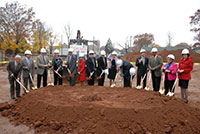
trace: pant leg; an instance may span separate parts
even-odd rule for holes
[[[17,81],[16,84],[16,97],[20,97],[20,85]]]
[[[33,84],[31,80],[30,76],[28,77],[29,85],[30,90],[32,90],[33,86]],[[33,79],[33,76],[32,77]]]
[[[129,77],[124,77],[124,87],[130,87],[130,81]]]
[[[98,80],[98,86],[104,86],[105,76],[105,74],[103,74],[101,79]]]
[[[58,76],[54,71],[54,85],[57,85],[58,77]]]
[[[164,85],[165,90],[165,94],[166,96],[169,91],[170,87],[170,81],[166,79],[165,78]]]
[[[61,77],[57,78],[59,79],[59,85],[62,85],[63,83],[63,78],[59,78]],[[62,77],[63,75],[63,71],[59,71],[59,73]]]
[[[155,92],[155,83],[156,79],[155,81],[155,75],[153,71],[152,72],[152,79],[153,89]]]
[[[91,78],[91,80],[88,80],[88,85],[94,85],[94,80],[95,78],[94,74]]]
[[[70,79],[70,84],[71,86],[75,86],[76,76],[72,77]]]
[[[28,77],[23,77],[23,84],[26,89],[27,89],[28,85]],[[24,93],[26,93],[25,89],[23,89]]]
[[[181,98],[185,100],[185,89],[183,88],[181,88]]]
[[[175,91],[175,86],[174,89],[172,89],[175,82],[175,80],[171,80],[169,86],[170,91],[173,92]]]
[[[41,79],[42,75],[37,74],[37,88],[40,88],[41,84]]]
[[[146,87],[147,75],[146,73],[146,77],[145,74],[143,74],[142,77],[143,78],[145,75],[145,79],[144,77],[143,84],[143,89]]]
[[[188,89],[189,88],[185,89],[185,101],[188,101]]]
[[[156,77],[155,75],[154,80],[154,87],[155,85],[154,91],[159,91],[160,89],[160,87],[161,77]]]
[[[14,86],[15,88],[14,83],[14,79],[12,78],[9,79],[10,87],[10,96],[12,100],[15,96],[14,91]]]
[[[137,86],[139,86],[141,82],[141,75],[138,75],[137,73]]]
[[[45,69],[43,76],[43,87],[46,87],[47,85],[47,78],[48,74],[47,76],[47,70]]]

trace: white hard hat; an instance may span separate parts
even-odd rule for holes
[[[173,54],[169,54],[167,57],[172,59],[175,60],[175,56]]]
[[[109,75],[107,74],[109,74],[109,70],[107,69],[104,70],[105,74]]]
[[[89,54],[94,54],[94,52],[95,51],[91,50],[90,49]]]
[[[81,53],[80,52],[79,57],[84,57],[84,55],[85,54]]]
[[[133,66],[132,68],[130,68],[129,72],[131,76],[134,76],[136,74],[136,70]]]
[[[145,49],[141,49],[140,52],[141,53],[146,52],[146,50]]]
[[[73,52],[74,51],[71,47],[70,49],[69,47],[68,52]]]
[[[121,66],[123,61],[120,59],[118,59],[116,63],[118,68],[119,67]]]
[[[46,53],[46,49],[45,48],[41,48],[40,52],[42,53]]]
[[[54,49],[54,54],[59,54],[59,50],[57,48],[55,51]]]
[[[105,56],[106,54],[106,53],[103,49],[100,54]]]
[[[154,52],[158,52],[158,49],[156,48],[152,48],[151,52],[154,53]]]
[[[189,54],[189,50],[187,49],[183,49],[181,54]]]
[[[115,55],[117,55],[117,53],[118,52],[114,51],[110,54]]]
[[[31,51],[30,50],[26,50],[24,54],[27,55],[32,55]]]

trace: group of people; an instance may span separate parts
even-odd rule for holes
[[[182,57],[178,65],[174,62],[175,56],[170,53],[167,57],[167,63],[163,68],[163,61],[162,57],[157,55],[159,49],[155,48],[151,49],[152,57],[148,58],[145,56],[146,50],[142,49],[140,50],[141,56],[136,59],[135,66],[126,60],[122,60],[117,57],[117,53],[114,51],[106,57],[106,51],[100,51],[100,57],[96,60],[94,55],[94,51],[90,50],[86,60],[84,54],[80,53],[78,61],[77,60],[77,56],[73,54],[73,49],[68,49],[68,54],[66,58],[66,62],[63,62],[62,58],[59,55],[59,50],[54,50],[54,55],[52,59],[52,63],[50,64],[49,58],[46,54],[46,49],[42,48],[39,55],[36,60],[37,68],[37,72],[35,69],[35,65],[33,60],[31,51],[27,50],[25,52],[25,56],[21,61],[21,56],[16,55],[14,61],[10,61],[8,65],[7,64],[8,77],[10,84],[10,91],[11,99],[15,99],[15,89],[16,91],[16,97],[20,97],[20,85],[21,71],[22,73],[24,92],[25,93],[28,91],[24,89],[27,88],[29,82],[29,89],[31,90],[35,87],[33,79],[34,79],[35,71],[37,75],[37,88],[41,88],[41,82],[43,79],[43,87],[47,86],[48,73],[51,69],[54,73],[54,81],[53,85],[63,85],[64,71],[67,72],[65,76],[68,79],[71,86],[75,86],[77,79],[82,86],[87,81],[88,85],[94,85],[96,79],[99,86],[104,86],[105,76],[107,75],[108,79],[110,79],[110,86],[115,85],[119,72],[121,77],[123,79],[124,87],[131,87],[132,85],[131,81],[134,77],[136,73],[136,66],[137,68],[137,88],[143,84],[143,89],[146,89],[147,85],[147,80],[148,72],[150,72],[152,81],[153,89],[156,92],[160,90],[160,85],[163,73],[165,96],[169,92],[174,92],[174,86],[173,86],[176,82],[177,78],[179,78],[179,85],[181,88],[181,94],[186,103],[188,102],[188,85],[191,78],[191,72],[193,68],[193,61],[187,48],[182,51]]]

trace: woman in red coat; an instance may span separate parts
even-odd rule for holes
[[[78,74],[79,74],[78,79],[80,82],[82,86],[83,84],[86,80],[86,67],[85,69],[86,62],[84,58],[84,54],[80,54],[79,56],[78,67]]]
[[[181,97],[184,99],[185,103],[188,103],[188,88],[189,80],[191,80],[191,72],[193,69],[194,62],[193,61],[191,57],[190,56],[189,50],[187,49],[183,49],[182,53],[182,57],[179,63],[179,67],[178,71],[179,75],[179,85],[181,89]]]

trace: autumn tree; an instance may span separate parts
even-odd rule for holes
[[[137,47],[140,48],[144,47],[151,46],[154,44],[154,38],[153,34],[149,33],[145,33],[143,34],[139,34],[135,36],[134,35],[134,40],[133,44]]]
[[[105,48],[106,54],[110,54],[113,50],[114,52],[114,48],[111,40],[110,37],[107,41]]]
[[[68,46],[69,46],[70,38],[71,40],[73,30],[72,29],[70,24],[66,25],[68,26],[64,26],[65,33],[67,37],[68,42]]]
[[[199,9],[195,12],[194,16],[190,16],[191,21],[190,22],[190,23],[192,27],[193,28],[189,30],[196,33],[196,37],[195,35],[194,40],[200,41],[200,9]]]
[[[16,53],[19,52],[23,52],[28,48],[30,48],[30,44],[27,42],[29,42],[31,37],[32,31],[34,24],[35,12],[33,12],[33,8],[26,8],[26,6],[22,5],[17,2],[12,2],[14,3],[6,3],[5,7],[0,7],[0,38],[1,48],[6,51],[9,50],[11,50]]]

